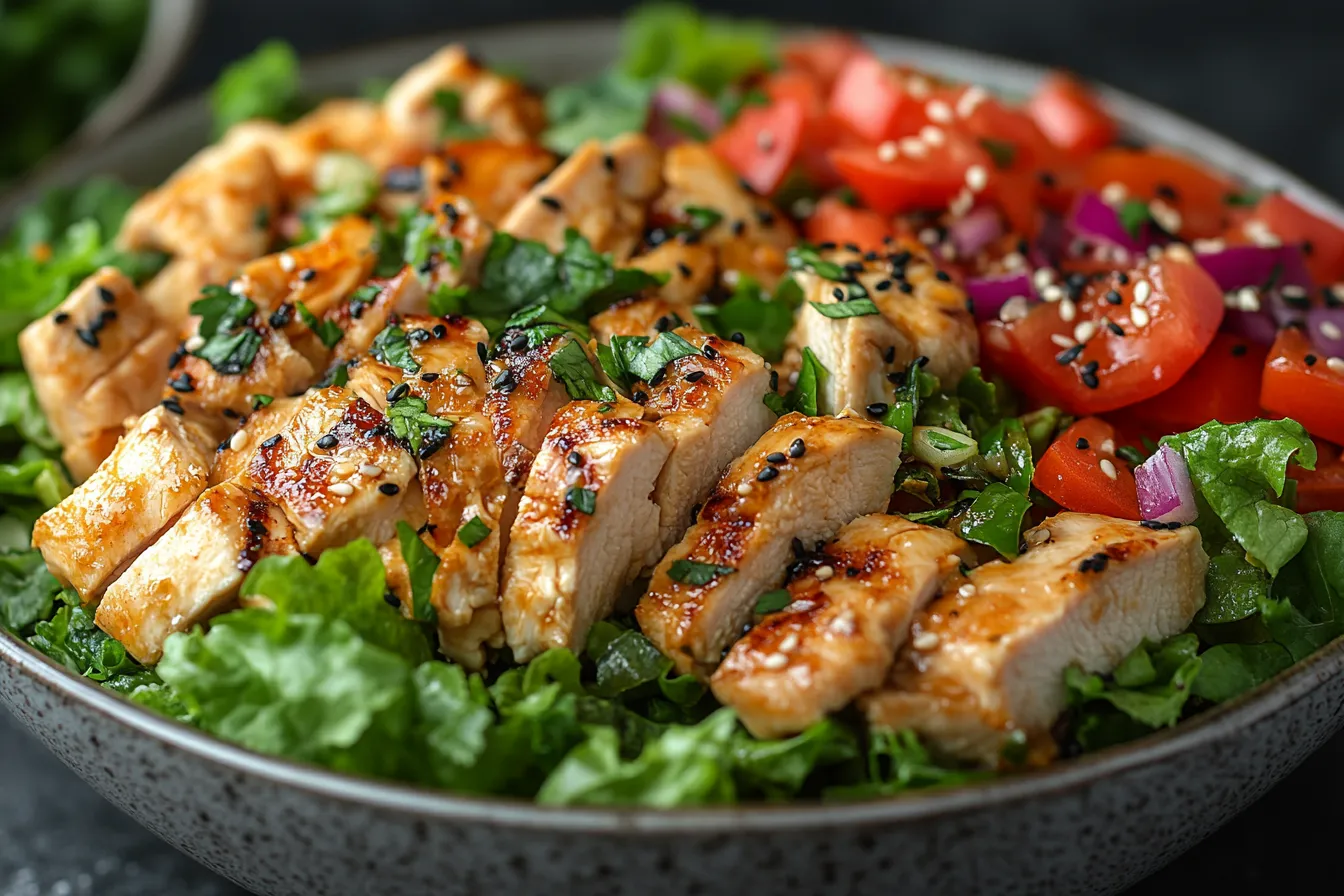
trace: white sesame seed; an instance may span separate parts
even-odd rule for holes
[[[1152,285],[1146,280],[1140,280],[1134,285],[1133,294],[1133,300],[1134,304],[1141,305],[1146,304],[1151,297],[1152,291]]]
[[[1183,222],[1179,212],[1158,198],[1149,203],[1149,213],[1162,229],[1169,233],[1176,233],[1180,228]]]
[[[950,123],[953,119],[953,110],[947,103],[941,100],[930,100],[926,106],[926,114],[931,121],[941,123]]]
[[[905,86],[906,92],[913,98],[917,100],[921,100],[927,97],[931,90],[931,86],[927,80],[921,76],[917,75],[911,75],[906,79]]]
[[[1237,307],[1242,311],[1251,312],[1258,312],[1262,306],[1259,294],[1255,287],[1247,286],[1242,288],[1235,293]]]
[[[830,631],[842,635],[851,635],[855,630],[855,616],[853,610],[847,608],[844,610],[833,619],[829,626]]]
[[[342,496],[349,496],[353,494],[353,486],[345,482],[338,482],[330,484],[328,491],[332,494]]]
[[[244,283],[240,280],[235,279],[230,281],[228,285],[228,289],[229,293],[236,296],[244,294],[246,288]]]
[[[920,139],[930,146],[935,147],[943,145],[946,141],[944,133],[941,129],[934,125],[925,125],[919,132]]]
[[[955,261],[957,258],[957,252],[954,244],[947,242],[938,247],[938,253],[941,258],[946,261]]]
[[[925,651],[934,649],[940,644],[940,638],[938,634],[934,632],[922,632],[914,638],[911,643],[916,650]]]
[[[1073,332],[1074,340],[1079,343],[1084,343],[1091,339],[1097,332],[1097,324],[1092,321],[1082,321],[1075,327]]]
[[[1109,479],[1114,480],[1118,479],[1118,474],[1114,464],[1111,460],[1104,458],[1099,462],[1099,466],[1102,471]]]
[[[1189,248],[1182,244],[1177,243],[1173,243],[1166,248],[1165,254],[1170,258],[1174,260],[1186,263],[1193,263],[1195,259],[1194,255]]]
[[[977,107],[989,97],[987,93],[981,86],[973,85],[966,90],[957,101],[955,110],[958,117],[965,119],[973,115]]]
[[[380,466],[366,463],[359,466],[358,470],[361,475],[368,477],[379,477],[384,471]]]
[[[790,209],[791,213],[794,218],[801,219],[811,217],[816,208],[816,202],[813,198],[804,196],[797,199],[791,204]]]
[[[974,197],[968,188],[963,188],[960,192],[949,204],[949,211],[954,217],[959,218],[963,217],[970,211],[974,204]]]
[[[762,662],[763,668],[773,670],[780,669],[788,665],[789,660],[786,654],[780,653],[773,653],[766,656]]]
[[[745,496],[751,493],[751,487],[750,483],[744,482],[737,485],[736,491],[739,496]]]
[[[1114,454],[1116,449],[1114,440],[1108,438],[1098,444],[1097,449],[1101,454]]]
[[[800,599],[792,602],[783,609],[783,612],[795,613],[798,612],[805,612],[813,609],[815,605],[813,601],[804,599]]]
[[[1028,300],[1022,296],[1014,296],[1007,300],[1000,310],[999,317],[1001,321],[1010,322],[1024,318],[1030,313],[1030,306]]]
[[[1289,284],[1282,287],[1281,292],[1284,298],[1293,299],[1298,299],[1305,298],[1307,294],[1306,290],[1302,286],[1294,284]]]
[[[246,447],[250,439],[250,434],[245,430],[239,430],[230,437],[229,446],[231,450],[238,451]]]
[[[1020,270],[1026,267],[1027,262],[1024,256],[1018,252],[1010,252],[1001,258],[1001,264],[1005,270],[1013,271]]]
[[[1060,301],[1065,297],[1064,290],[1058,284],[1048,284],[1039,290],[1042,300],[1052,303]]]
[[[816,578],[820,581],[826,581],[833,577],[835,572],[833,567],[829,565],[823,565],[818,567],[815,572]]]
[[[928,154],[928,145],[918,137],[905,137],[900,140],[898,145],[901,152],[909,156],[916,158],[925,158]]]
[[[877,154],[880,161],[887,163],[891,162],[898,158],[899,154],[899,147],[895,141],[888,140],[881,143],[877,149]]]
[[[973,165],[967,168],[965,179],[967,184],[972,191],[979,192],[986,188],[988,181],[988,173],[984,167],[979,165]]]
[[[1158,260],[1162,255],[1164,251],[1162,247],[1157,245],[1153,245],[1148,248],[1146,254],[1149,259],[1154,260]]]
[[[1344,358],[1333,356],[1326,359],[1326,367],[1332,372],[1338,375],[1344,375]]]
[[[1127,187],[1122,183],[1113,181],[1106,184],[1100,192],[1100,196],[1107,204],[1114,205],[1120,205],[1127,199],[1128,195]]]
[[[1051,536],[1050,531],[1043,527],[1038,527],[1027,531],[1024,535],[1026,542],[1030,545],[1037,546],[1045,543],[1049,541]]]
[[[976,593],[977,589],[975,583],[967,582],[960,586],[957,591],[958,596],[964,598],[968,598],[972,596]]]
[[[1135,305],[1130,308],[1130,318],[1134,325],[1139,328],[1147,327],[1151,320],[1151,316],[1143,307]]]
[[[773,133],[769,130],[763,129],[757,133],[756,138],[757,147],[763,152],[769,152],[773,149],[775,142]]]
[[[1058,310],[1061,320],[1067,323],[1071,322],[1075,319],[1077,312],[1076,304],[1068,298],[1064,298],[1058,304]]]
[[[1246,222],[1243,228],[1246,235],[1255,244],[1262,247],[1275,247],[1281,244],[1279,237],[1271,231],[1264,222],[1258,219],[1253,219]]]
[[[353,475],[356,471],[356,467],[354,463],[347,461],[340,461],[333,466],[331,471],[334,478],[347,478]]]
[[[1337,283],[1330,286],[1329,289],[1333,297],[1340,302],[1344,302],[1344,283]]]
[[[465,387],[473,385],[473,379],[468,374],[462,373],[457,373],[454,378],[454,382],[456,385]]]
[[[931,246],[940,242],[940,237],[937,230],[933,228],[924,228],[918,234],[919,241],[925,245]]]
[[[1220,238],[1212,239],[1196,239],[1191,243],[1191,247],[1196,253],[1203,254],[1209,254],[1223,251],[1226,247],[1226,241]]]
[[[201,335],[194,335],[185,341],[184,347],[187,351],[192,352],[196,351],[203,347],[206,341]]]
[[[1053,269],[1047,267],[1037,269],[1033,272],[1032,279],[1033,286],[1040,292],[1042,291],[1054,281],[1055,273]]]
[[[291,272],[296,268],[297,264],[292,255],[287,252],[279,254],[279,264],[282,270],[286,272]]]
[[[735,269],[730,269],[723,272],[721,279],[724,284],[730,288],[736,286],[740,278],[740,272]]]
[[[1332,321],[1322,321],[1319,326],[1319,330],[1322,336],[1328,339],[1337,340],[1344,336],[1344,331],[1341,331],[1340,326]]]
[[[791,652],[797,648],[799,643],[799,635],[795,632],[790,632],[780,643],[778,647],[779,651],[785,653]]]
[[[1061,348],[1072,348],[1075,344],[1070,337],[1064,334],[1055,333],[1057,334],[1051,334],[1050,339],[1052,343]]]

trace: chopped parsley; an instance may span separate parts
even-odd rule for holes
[[[687,217],[692,228],[698,231],[704,231],[712,228],[723,220],[723,214],[717,210],[709,207],[687,205],[682,210]]]
[[[831,303],[809,302],[812,308],[825,317],[833,319],[840,319],[875,315],[879,313],[878,308],[870,298],[858,298]]]
[[[614,401],[616,397],[612,389],[598,382],[595,371],[585,351],[579,343],[571,339],[553,353],[548,362],[550,368],[554,376],[563,383],[571,400]]]
[[[296,302],[295,307],[300,318],[315,334],[326,348],[331,349],[342,339],[344,332],[334,321],[321,319],[314,314],[301,302]]]
[[[438,617],[431,601],[433,579],[441,560],[412,527],[403,521],[398,521],[396,525],[402,556],[406,564],[412,595],[412,617],[419,621],[434,623]]]
[[[767,360],[776,361],[781,357],[788,335],[794,324],[794,310],[802,304],[802,292],[793,278],[784,279],[771,296],[752,278],[744,276],[739,278],[732,295],[723,303],[718,305],[705,303],[695,306],[694,311],[698,322],[703,328],[724,338],[740,332],[745,339],[747,346]]]
[[[979,140],[980,144],[990,156],[996,168],[1000,170],[1006,170],[1011,168],[1017,156],[1017,146],[1010,142],[986,137]]]
[[[260,394],[254,394],[251,398],[251,406],[254,411],[271,405],[274,400],[273,396],[258,393]]]
[[[590,516],[595,513],[596,497],[595,491],[579,486],[574,486],[565,491],[565,501],[576,510]]]
[[[764,615],[782,610],[792,602],[792,597],[787,589],[777,589],[763,594],[758,597],[754,607],[756,615]]]
[[[433,93],[433,104],[442,114],[440,137],[444,139],[461,140],[477,139],[488,135],[488,128],[467,122],[462,116],[462,96],[457,90],[439,89]]]
[[[257,310],[257,306],[244,295],[234,295],[227,288],[216,285],[207,285],[202,290],[202,298],[190,304],[190,312],[201,317],[198,335],[206,342],[190,353],[206,361],[218,372],[227,375],[241,374],[250,367],[262,343],[262,336],[255,327],[248,326],[247,322]]]
[[[697,586],[705,585],[719,577],[731,574],[737,571],[731,567],[690,560],[682,558],[674,561],[669,567],[668,576],[674,581]]]
[[[412,395],[406,395],[391,404],[387,411],[387,416],[395,436],[409,445],[413,453],[419,455],[424,444],[427,440],[432,443],[441,441],[456,422],[451,419],[438,417],[427,412],[427,404],[423,398]]]
[[[1128,199],[1116,210],[1119,221],[1124,230],[1132,237],[1137,239],[1145,225],[1152,220],[1151,213],[1148,203],[1135,199]]]
[[[375,359],[400,368],[411,373],[419,373],[420,365],[412,355],[406,332],[399,326],[394,324],[388,326],[375,337],[369,351]]]
[[[459,541],[468,548],[472,548],[482,542],[490,535],[492,530],[477,515],[459,528],[456,536]]]

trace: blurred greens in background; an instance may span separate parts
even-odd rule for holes
[[[0,121],[3,125],[3,138],[0,142],[0,184],[24,172],[68,137],[127,73],[137,52],[148,14],[148,0],[0,0]]]

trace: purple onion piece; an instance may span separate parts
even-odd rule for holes
[[[1029,274],[1021,273],[971,279],[966,282],[965,289],[972,303],[976,320],[980,322],[997,319],[1002,308],[1013,297],[1022,297],[1030,301],[1035,301],[1035,295]]]
[[[1141,516],[1145,520],[1186,524],[1194,522],[1198,513],[1188,467],[1182,455],[1164,444],[1147,460],[1134,470]]]

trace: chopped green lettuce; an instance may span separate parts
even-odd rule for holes
[[[299,65],[297,55],[289,44],[280,40],[269,40],[260,45],[253,53],[229,65],[214,84],[210,96],[216,137],[234,124],[254,118],[288,120],[298,111],[299,91]]]

